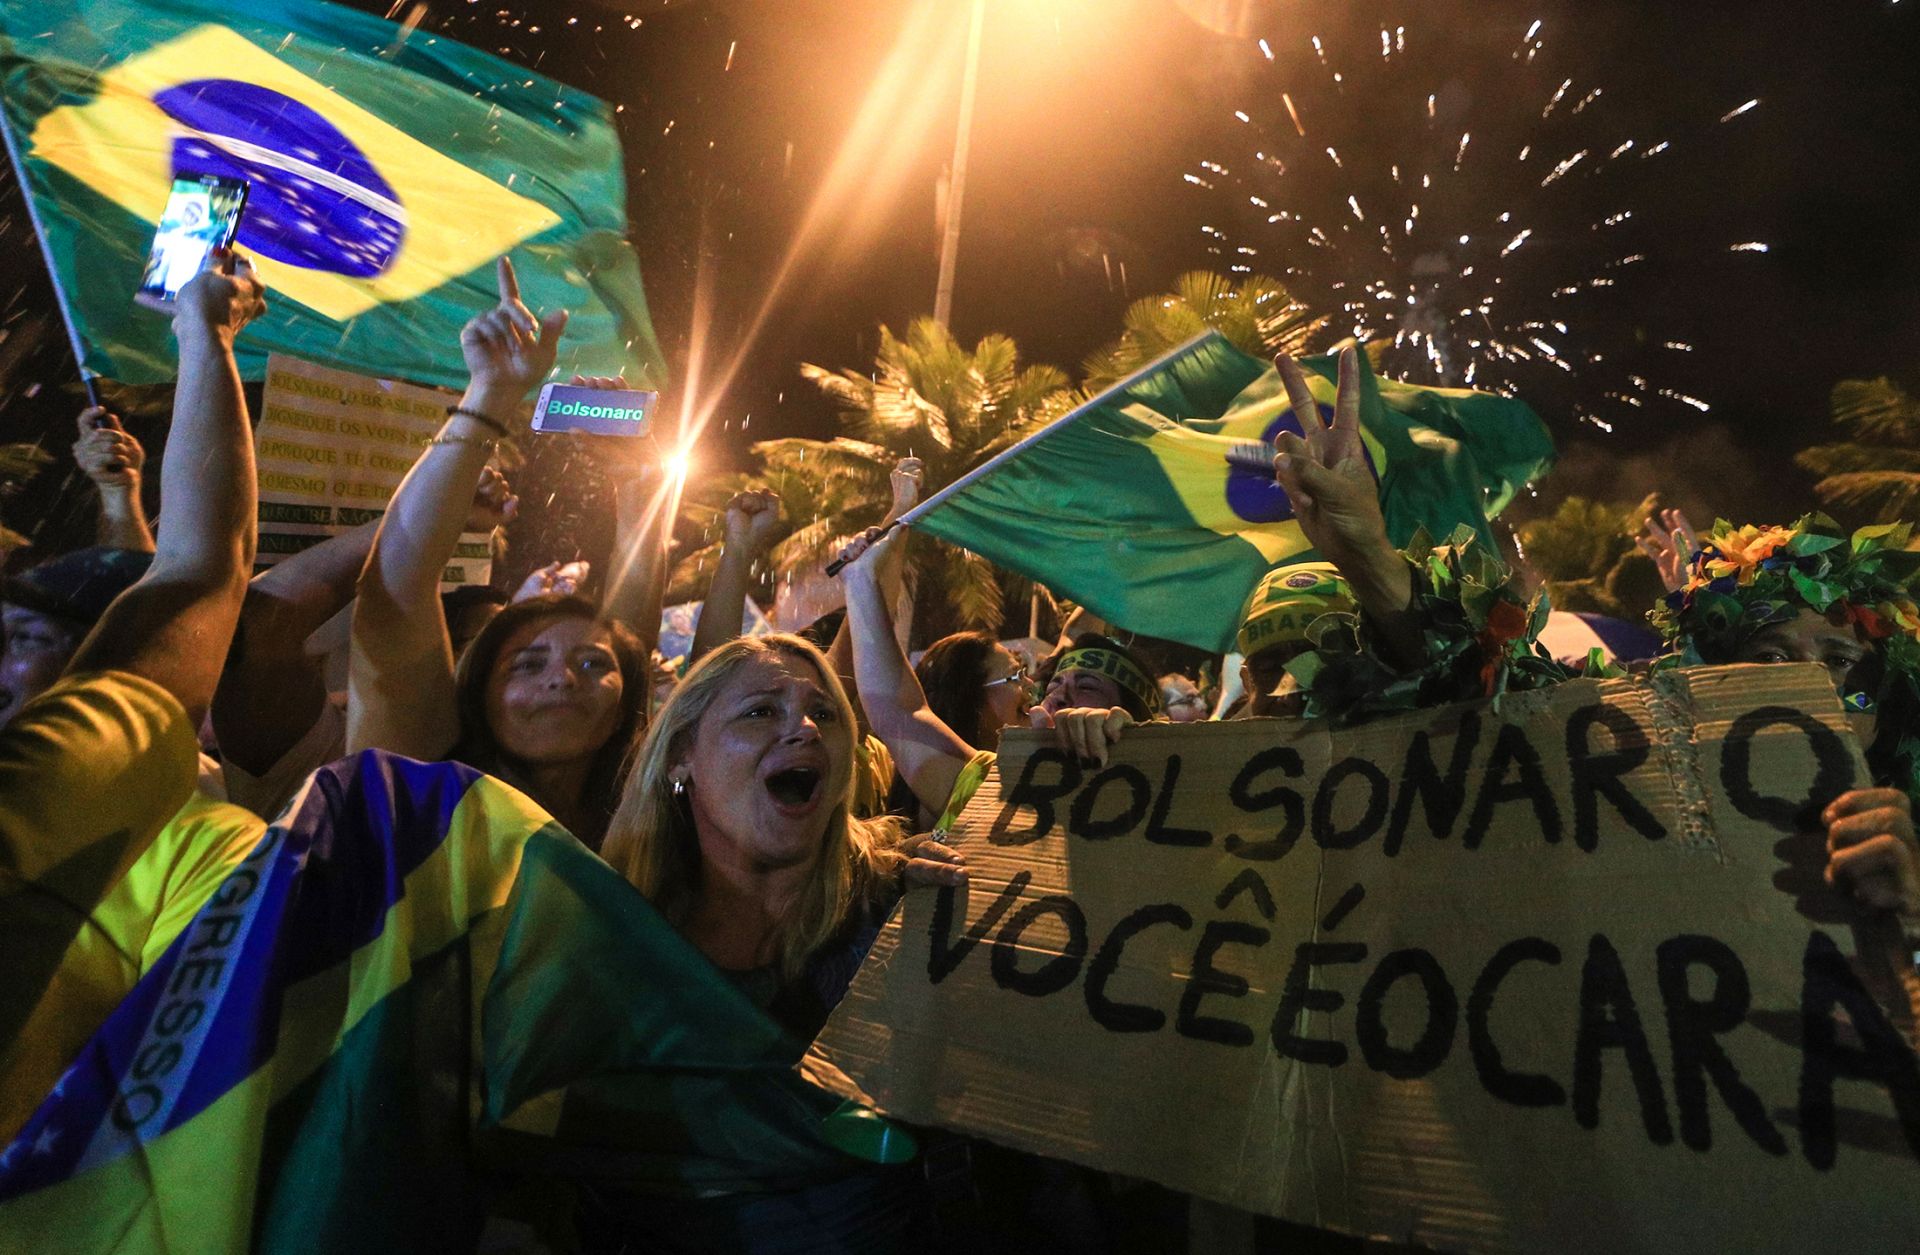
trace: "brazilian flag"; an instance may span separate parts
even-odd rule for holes
[[[169,901],[144,965],[77,1054],[34,1082],[23,1069],[9,1074],[32,1113],[17,1131],[0,1131],[0,1251],[165,1255],[241,1252],[471,1253],[488,1210],[536,1219],[580,1181],[672,1197],[772,1189],[847,1176],[871,1161],[897,1162],[913,1152],[891,1127],[805,1081],[794,1067],[804,1050],[668,924],[633,887],[514,789],[468,768],[367,752],[316,771],[277,822],[233,849],[227,874],[188,880],[203,902]],[[61,967],[40,988],[8,989],[8,996],[56,1012],[101,973]],[[182,891],[158,880],[109,901],[152,905]],[[76,865],[101,851],[74,850]]]
[[[902,518],[913,526],[1046,584],[1122,628],[1220,653],[1231,650],[1241,610],[1261,577],[1276,566],[1318,558],[1295,519],[1291,502],[1272,477],[1273,441],[1282,430],[1303,431],[1276,370],[1210,331],[1121,383]],[[1414,386],[1375,377],[1361,352],[1362,434],[1392,541],[1406,546],[1420,527],[1443,537],[1464,523],[1493,545],[1488,521],[1553,461],[1552,440],[1535,412],[1519,400],[1467,390]],[[1323,424],[1332,422],[1338,366],[1332,356],[1302,360]]]
[[[174,370],[167,318],[132,303],[154,230],[176,173],[244,177],[251,194],[238,237],[270,291],[270,312],[239,342],[243,372],[261,378],[268,352],[284,352],[372,374],[456,387],[466,381],[456,337],[465,320],[496,302],[493,259],[511,253],[529,306],[573,310],[560,370],[664,381],[627,227],[621,152],[606,103],[450,39],[314,0],[0,0],[0,87],[25,182],[90,371],[133,384],[171,380]]]

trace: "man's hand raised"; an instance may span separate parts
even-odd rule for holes
[[[1300,366],[1290,357],[1280,355],[1274,360],[1305,435],[1283,432],[1276,438],[1275,478],[1289,496],[1302,531],[1326,559],[1344,567],[1356,557],[1390,546],[1379,501],[1379,486],[1368,464],[1360,429],[1361,388],[1356,350],[1350,347],[1341,353],[1334,417],[1330,426],[1320,422],[1319,409]]]

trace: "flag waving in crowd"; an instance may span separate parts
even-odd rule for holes
[[[742,1189],[845,1162],[828,1143],[836,1102],[791,1071],[799,1047],[695,952],[634,889],[514,790],[464,767],[414,763],[371,752],[318,772],[281,820],[217,867],[162,839],[146,850],[96,909],[95,919],[163,899],[179,933],[147,941],[156,957],[68,1067],[31,1051],[3,1056],[6,1096],[7,1143],[0,1151],[0,1227],[26,1250],[470,1250],[483,1203],[472,1139],[534,1174],[591,1158],[608,1178],[669,1188]],[[55,963],[26,1033],[69,1035],[86,1013]],[[89,947],[83,937],[65,955],[71,963]]]
[[[458,43],[326,3],[268,0],[237,6],[193,0],[5,0],[0,6],[6,123],[87,371],[134,384],[171,378],[165,319],[129,304],[174,177],[217,174],[247,180],[250,198],[236,239],[280,298],[239,356],[245,375],[258,378],[273,350],[379,375],[454,386],[465,379],[453,346],[460,325],[491,303],[494,258],[507,252],[521,260],[531,307],[572,309],[574,330],[560,364],[568,371],[661,380],[661,360],[626,231],[624,166],[605,102]]]
[[[1273,473],[1274,439],[1283,431],[1303,431],[1277,372],[1210,331],[1105,392],[906,517],[914,526],[1044,583],[1112,622],[1207,650],[1230,650],[1245,600],[1267,569],[1316,557]],[[1488,523],[1526,482],[1545,471],[1552,459],[1552,441],[1534,411],[1518,400],[1466,390],[1417,387],[1377,378],[1360,353],[1360,426],[1391,539],[1404,546],[1421,526],[1442,536],[1463,523],[1492,543]],[[1335,356],[1303,361],[1323,422],[1331,419],[1338,371]]]

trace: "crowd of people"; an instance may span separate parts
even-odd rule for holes
[[[1344,353],[1334,421],[1280,436],[1273,468],[1320,560],[1271,571],[1245,605],[1235,654],[1176,671],[1159,645],[1081,612],[1040,656],[1018,653],[987,632],[950,634],[912,658],[896,623],[909,530],[889,525],[918,499],[921,469],[909,458],[894,471],[894,510],[843,550],[846,612],[831,634],[736,636],[754,565],[776,532],[778,500],[745,492],[725,510],[723,547],[687,659],[664,673],[657,649],[669,519],[639,490],[622,492],[614,570],[601,599],[582,597],[579,564],[545,567],[514,592],[438,588],[461,533],[502,524],[523,508],[495,463],[500,442],[520,435],[526,395],[551,373],[566,314],[528,310],[503,258],[499,302],[460,337],[470,382],[379,518],[253,573],[257,508],[253,439],[232,345],[267,298],[246,260],[227,250],[181,292],[174,318],[180,375],[160,477],[158,527],[140,510],[144,450],[110,413],[82,411],[74,456],[98,491],[99,542],[9,575],[0,602],[0,1145],[13,1138],[92,1032],[258,841],[316,768],[365,750],[467,765],[516,787],[627,881],[803,1049],[827,1021],[896,901],[914,887],[965,884],[966,852],[949,839],[1008,728],[1038,728],[1089,763],[1104,763],[1134,724],[1214,718],[1351,720],[1626,670],[1600,657],[1562,663],[1536,646],[1540,607],[1496,560],[1465,537],[1392,544],[1362,448],[1354,351]],[[1920,787],[1920,574],[1903,527],[1843,533],[1827,519],[1696,531],[1671,511],[1649,521],[1640,542],[1670,590],[1652,615],[1669,651],[1652,666],[1813,661],[1828,668],[1876,777],[1833,801],[1822,817],[1828,881],[1870,911],[1920,913],[1910,796]],[[928,1174],[849,1165],[834,1179],[649,1206],[603,1198],[574,1236],[587,1249],[905,1250],[1120,1249],[1126,1223],[1177,1223],[1097,1174],[975,1146],[964,1214],[940,1205]],[[1276,363],[1298,414],[1318,412],[1298,365]],[[115,894],[145,866],[142,891]]]

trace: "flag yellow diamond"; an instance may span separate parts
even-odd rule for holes
[[[115,65],[98,78],[98,96],[84,104],[64,106],[43,116],[30,137],[31,154],[68,174],[145,222],[157,222],[172,180],[172,146],[187,130],[153,103],[157,93],[210,76],[252,84],[289,97],[320,114],[364,155],[396,192],[386,211],[401,214],[405,233],[397,253],[378,275],[363,279],[263,257],[253,259],[268,290],[343,322],[376,306],[414,299],[561,222],[552,210],[468,168],[415,139],[225,27],[205,25]],[[215,147],[225,147],[221,136],[198,136]]]

